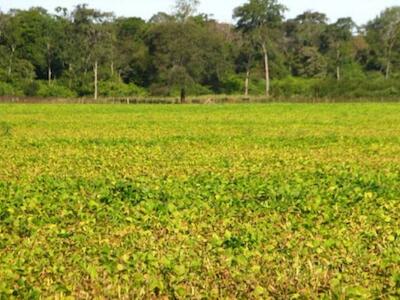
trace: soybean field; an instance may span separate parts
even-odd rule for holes
[[[400,295],[400,104],[273,104],[199,105],[0,105],[0,299],[339,299],[398,299]]]

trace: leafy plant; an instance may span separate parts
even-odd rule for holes
[[[10,136],[12,131],[12,126],[7,122],[1,121],[0,124],[0,132],[2,136]]]

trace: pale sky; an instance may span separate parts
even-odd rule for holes
[[[112,11],[118,16],[136,16],[148,19],[153,15],[159,11],[170,12],[175,1],[171,0],[85,0],[78,1],[74,0],[0,0],[0,10],[7,11],[11,8],[20,8],[25,9],[34,6],[41,6],[53,12],[54,8],[58,6],[73,8],[76,4],[83,3],[87,3],[92,7],[100,9],[104,11]],[[326,13],[331,21],[335,21],[338,17],[346,17],[350,16],[360,25],[375,17],[381,11],[387,7],[396,5],[400,6],[400,0],[281,0],[280,2],[288,7],[289,11],[286,17],[293,17],[307,10],[313,10]],[[200,12],[210,14],[220,21],[231,22],[233,8],[245,2],[245,0],[201,0]]]

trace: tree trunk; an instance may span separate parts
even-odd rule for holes
[[[389,79],[390,75],[390,71],[391,67],[390,58],[387,59],[387,60],[385,76],[386,79]]]
[[[112,61],[111,64],[111,75],[113,78],[114,74],[114,61]]]
[[[69,88],[72,89],[72,76],[73,66],[71,62],[68,67],[69,71]]]
[[[51,85],[52,75],[52,70],[50,65],[49,63],[48,70],[48,85]]]
[[[10,77],[12,72],[12,56],[11,54],[9,61],[8,73],[8,77]]]
[[[341,51],[337,50],[336,55],[336,75],[337,81],[340,81],[341,80],[341,76],[340,61],[340,52]]]
[[[337,81],[340,81],[341,79],[341,74],[340,67],[338,64],[336,68],[336,73]]]
[[[387,79],[389,79],[390,75],[390,52],[389,52],[386,60],[386,64],[385,77]]]
[[[98,62],[96,59],[94,66],[94,99],[97,100],[98,98]]]
[[[11,53],[9,61],[8,74],[9,78],[10,77],[12,73],[13,61],[14,54],[15,50],[15,46],[11,46]]]
[[[391,70],[391,60],[392,48],[390,45],[387,53],[387,54],[386,72],[385,77],[387,79],[389,79]]]
[[[51,48],[50,43],[47,43],[47,55],[48,71],[48,85],[51,85],[52,74],[51,63],[50,48]]]
[[[262,46],[262,48],[264,56],[265,75],[265,82],[266,80],[265,91],[266,97],[269,97],[270,95],[270,83],[269,68],[269,64],[268,51],[267,51],[265,43],[263,43]]]
[[[246,73],[245,84],[245,97],[248,97],[249,93],[249,82],[250,72],[248,69]]]
[[[180,101],[181,103],[185,103],[186,99],[186,91],[184,87],[182,87],[181,90]]]

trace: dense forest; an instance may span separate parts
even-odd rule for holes
[[[27,10],[12,10],[0,13],[0,95],[51,97],[90,97],[165,96],[217,94],[242,95],[263,95],[277,97],[400,97],[400,7],[392,7],[377,13],[377,17],[366,24],[357,24],[350,18],[343,18],[330,22],[325,14],[314,11],[307,11],[290,20],[284,17],[287,8],[276,0],[250,0],[233,10],[234,24],[221,23],[209,16],[198,12],[198,0],[178,0],[173,11],[168,13],[160,12],[147,21],[134,17],[124,18],[83,5],[76,6],[72,11],[59,7],[53,14],[38,6]]]

